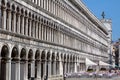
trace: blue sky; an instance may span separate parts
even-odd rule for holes
[[[94,15],[99,19],[103,18],[101,16],[101,14],[104,10],[105,14],[105,18],[110,19],[112,19],[112,40],[114,41],[118,40],[119,37],[120,39],[120,0],[82,0],[83,2]]]

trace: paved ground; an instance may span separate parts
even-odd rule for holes
[[[120,77],[115,77],[113,78],[67,78],[64,80],[120,80]]]

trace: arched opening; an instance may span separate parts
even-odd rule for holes
[[[13,47],[11,55],[12,60],[11,58],[11,80],[16,80],[15,77],[17,75],[16,72],[17,68],[16,70],[17,66],[16,68],[16,61],[18,61],[18,51],[17,47]]]
[[[41,58],[41,79],[43,79],[45,71],[45,51],[42,51]]]
[[[56,60],[56,74],[59,74],[59,68],[60,70],[59,61],[59,53],[57,53]]]
[[[54,72],[55,68],[54,63],[55,65],[54,61],[55,63],[55,53],[52,53],[52,57],[51,60],[52,58],[51,70],[51,75],[54,75],[55,74],[55,70]]]
[[[72,67],[73,65],[72,69],[72,72],[74,72],[75,66],[75,59],[76,59],[74,55],[73,57],[72,61],[73,59],[72,65],[73,63]]]
[[[64,58],[62,59],[64,59],[63,64],[63,74],[67,73],[66,72],[66,57],[67,59],[66,54],[64,54]]]
[[[6,80],[6,69],[7,71],[6,64],[7,59],[8,61],[9,50],[7,46],[5,44],[2,48],[1,53],[1,58],[0,71],[0,80]]]
[[[69,55],[67,55],[67,71],[65,72],[69,73]]]
[[[25,74],[26,69],[25,71],[26,58],[26,51],[23,47],[20,53],[20,60],[21,58],[20,63],[20,80],[24,80]]]
[[[40,58],[40,51],[38,49],[35,54],[35,78],[37,78],[38,73],[39,75],[39,70]]]
[[[70,72],[72,72],[72,61],[73,63],[72,59],[72,55],[70,55]]]
[[[49,51],[47,54],[47,59],[46,72],[46,78],[47,80],[48,76],[51,76],[51,55]]]
[[[32,49],[30,49],[28,55],[28,79],[31,78],[31,72],[32,68],[31,70],[32,66],[31,68],[32,64],[31,66],[33,58],[33,53]]]

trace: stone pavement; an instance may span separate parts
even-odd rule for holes
[[[115,77],[113,78],[67,78],[64,80],[120,80],[120,77]]]

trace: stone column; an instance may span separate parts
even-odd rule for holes
[[[26,17],[26,22],[25,25],[26,23],[25,30],[25,35],[28,36],[28,16],[26,15],[25,19]]]
[[[37,4],[37,1],[40,1],[38,0],[34,0],[35,2],[33,3]]]
[[[41,2],[41,6],[43,9],[43,1],[45,0],[40,0]]]
[[[14,67],[16,67],[15,71],[16,77],[15,78],[16,80],[20,80],[20,61],[18,61],[20,60],[16,61],[16,66]]]
[[[48,77],[51,77],[51,60],[49,60],[48,63]]]
[[[33,61],[35,60],[31,61],[31,77],[34,77],[35,71],[35,61]]]
[[[38,39],[38,33],[39,35],[38,30],[38,21],[36,21],[36,32],[35,30],[36,34],[36,38]]]
[[[46,24],[44,24],[43,28],[44,26],[44,32],[43,37],[44,35],[44,40],[46,40]]]
[[[50,9],[51,5],[50,6],[51,0],[48,0],[48,10],[50,13]]]
[[[45,59],[44,66],[44,78],[46,75],[46,65],[47,63]]]
[[[74,72],[77,72],[77,62],[75,60],[74,65]]]
[[[50,1],[46,0],[46,9],[48,12],[48,4],[49,6],[48,2]]]
[[[39,22],[39,38],[41,41],[41,22]]]
[[[2,26],[4,27],[2,27],[5,31],[6,29],[6,7],[2,7],[3,16],[2,19]]]
[[[39,7],[40,5],[40,0],[36,0],[39,1],[37,3]]]
[[[22,15],[22,19],[21,28],[21,33],[24,34],[24,15]]]
[[[68,61],[68,68],[67,66],[68,72],[69,74],[70,71],[70,65]]]
[[[51,27],[49,27],[49,42],[51,42]]]
[[[54,60],[53,67],[53,75],[56,75],[56,60]]]
[[[53,42],[53,28],[51,28],[51,42]]]
[[[20,35],[20,13],[17,13],[18,17],[17,29],[17,31]]]
[[[40,60],[37,64],[37,76],[38,80],[41,80],[41,62]]]
[[[11,80],[11,60],[10,59],[6,61],[6,80]]]
[[[35,20],[31,20],[33,21],[32,29],[30,30],[32,30],[32,34],[33,36],[31,37],[35,37]]]
[[[44,27],[42,22],[41,27],[41,40],[43,40],[43,31],[44,33],[43,29],[44,31],[43,27]]]
[[[51,6],[52,10],[51,11],[53,15],[54,13],[54,4],[53,0],[51,0]]]
[[[64,73],[66,73],[67,65],[66,67],[66,62],[64,62]]]
[[[45,10],[46,8],[46,1],[48,0],[43,0],[44,2],[44,6],[43,6]]]
[[[60,71],[60,67],[59,64],[60,64],[58,60],[56,62],[56,73],[58,76],[60,72],[58,71]]]
[[[61,56],[58,58],[60,58],[59,61],[60,59],[59,66],[59,74],[62,75],[63,75],[63,61],[61,60]]]
[[[13,11],[13,32],[16,32],[16,11]]]
[[[11,31],[11,10],[9,8],[8,13],[8,23],[7,28],[8,26],[9,31]]]
[[[28,28],[29,26],[29,31],[28,35],[31,36],[31,18],[29,18],[29,24]]]
[[[55,2],[53,0],[53,13],[55,16]]]
[[[24,71],[25,69],[24,73],[25,71],[24,76],[25,74],[24,79],[25,80],[29,79],[28,78],[28,61],[26,59],[25,66],[25,67]]]

